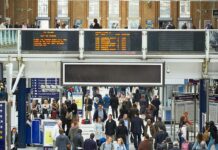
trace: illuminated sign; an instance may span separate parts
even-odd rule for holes
[[[78,51],[79,49],[79,32],[77,31],[22,31],[22,50],[30,50],[49,51]]]
[[[85,31],[85,51],[141,51],[142,47],[142,32],[140,31]]]
[[[4,102],[0,102],[0,150],[5,150],[6,148],[6,103]]]
[[[63,63],[62,66],[62,84],[65,85],[126,85],[131,86],[129,85],[138,86],[151,85],[162,86],[164,83],[164,79],[163,75],[164,69],[164,64],[162,63]]]

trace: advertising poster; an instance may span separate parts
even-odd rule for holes
[[[79,93],[74,93],[72,96],[72,97],[75,101],[77,105],[77,108],[80,114],[82,114],[83,104],[83,94]]]
[[[0,102],[0,150],[6,150],[6,103],[4,102]]]
[[[44,136],[43,140],[44,138],[43,142],[43,146],[46,147],[53,147],[53,141],[52,134],[55,124],[56,126],[56,121],[52,120],[47,120],[43,122],[44,126]]]

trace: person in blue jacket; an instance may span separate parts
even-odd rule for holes
[[[103,98],[103,106],[106,112],[107,115],[108,113],[108,112],[110,104],[110,98],[108,94],[106,94]]]

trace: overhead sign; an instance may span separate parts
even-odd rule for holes
[[[205,50],[205,31],[188,31],[190,32],[184,31],[148,31],[147,35],[148,35],[147,39],[148,47],[148,51],[169,51],[178,51],[182,52],[185,51],[200,52],[204,52]]]
[[[31,81],[32,97],[33,98],[59,98],[59,92],[51,91],[47,91],[42,89],[42,85],[46,85],[48,86],[55,85],[59,85],[59,80],[58,78],[54,79],[56,78],[46,78],[48,79],[42,78],[32,78]]]
[[[31,31],[27,30],[29,31],[22,31],[22,50],[29,50],[48,51],[78,51],[79,49],[79,31],[36,31]]]
[[[164,64],[162,63],[63,63],[62,70],[62,84],[65,85],[134,85],[138,86],[143,85],[153,85],[162,86],[164,83],[163,73],[164,71]]]
[[[6,109],[7,111],[6,107],[6,105],[7,107],[6,102],[0,102],[0,150],[6,150]]]
[[[84,36],[85,34],[85,45],[84,47],[85,51],[141,51],[142,49],[142,32],[140,31],[85,31]]]

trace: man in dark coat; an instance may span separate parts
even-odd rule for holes
[[[156,120],[157,119],[159,112],[159,107],[161,103],[158,97],[156,95],[153,100],[152,99],[151,104],[152,104],[157,108],[155,109],[154,109],[153,114],[154,120],[156,116]]]
[[[158,144],[160,145],[168,136],[168,133],[162,129],[164,128],[162,127],[160,127],[159,130],[156,135],[155,140],[154,148],[156,149]]]
[[[122,138],[125,145],[127,141],[126,138],[128,135],[128,130],[126,126],[124,125],[124,121],[122,120],[120,120],[119,125],[116,129],[116,139],[121,138]]]
[[[93,117],[93,121],[97,121],[97,118],[100,117],[103,123],[107,118],[107,115],[105,110],[104,110],[102,105],[100,103],[98,106],[98,109],[96,109]]]
[[[141,141],[141,138],[142,130],[144,130],[144,124],[142,119],[140,117],[139,119],[139,114],[138,113],[134,115],[136,116],[131,120],[131,132],[133,133],[134,139],[134,145],[135,149],[138,149],[138,146]]]
[[[71,109],[73,116],[77,115],[77,104],[76,104],[74,99],[72,100]]]
[[[84,145],[84,150],[97,150],[97,145],[95,141],[94,140],[94,135],[95,137],[94,133],[91,133],[90,136],[90,138],[85,140]]]
[[[113,96],[112,94],[110,98],[111,98],[110,104],[111,102],[110,106],[111,104],[113,118],[118,118],[118,109],[119,101],[117,96],[113,94]]]
[[[114,140],[114,136],[116,131],[116,122],[112,119],[112,115],[110,113],[108,120],[106,121],[105,128],[105,133],[107,136],[111,136]]]
[[[80,129],[78,129],[77,133],[74,137],[73,140],[73,144],[75,148],[75,150],[79,150],[79,149],[83,148],[84,142],[84,140],[82,134],[82,130]]]

